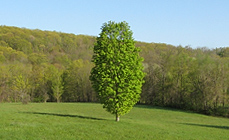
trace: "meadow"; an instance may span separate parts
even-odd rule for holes
[[[162,108],[143,105],[137,105],[127,114],[121,117],[119,122],[115,122],[115,117],[104,110],[100,104],[92,103],[32,103],[25,105],[18,103],[0,103],[0,139],[9,140],[41,140],[82,139],[98,140],[107,139],[120,139],[124,140],[126,139],[151,140],[155,139],[156,140],[174,140],[178,139],[185,140],[222,140],[229,139],[229,119],[209,116],[188,112],[166,108]]]

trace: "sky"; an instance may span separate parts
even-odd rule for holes
[[[182,45],[183,47],[188,46],[192,47],[192,48],[205,47],[212,49],[218,47],[229,47],[229,0],[0,0],[1,5],[0,12],[0,25],[13,26],[27,28],[62,32],[67,33],[80,34],[98,36],[101,31],[101,27],[105,22],[112,21],[118,22],[125,21],[128,23],[133,32],[133,36],[136,41],[160,43],[170,44],[175,46]]]

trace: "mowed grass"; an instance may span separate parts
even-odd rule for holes
[[[131,112],[120,118],[120,122],[115,122],[114,116],[105,111],[100,104],[90,103],[43,103],[31,103],[27,105],[24,105],[20,103],[0,103],[0,139],[24,140],[28,139],[29,140],[37,139],[56,140],[61,139],[65,140],[70,139],[77,140],[81,139],[98,140],[106,139],[111,140],[126,139],[131,140],[135,139],[140,140],[164,140],[169,139],[174,140],[178,139],[185,140],[225,140],[229,139],[229,119],[225,118],[212,117],[203,115],[164,108],[153,107],[144,105],[138,105],[133,108]]]

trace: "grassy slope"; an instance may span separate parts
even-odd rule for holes
[[[58,104],[54,103],[40,104],[36,103],[32,103],[28,105],[23,105],[19,103],[4,103],[0,105],[0,139],[68,139],[157,139],[173,139],[197,139],[201,140],[208,139],[220,140],[229,139],[229,119],[213,117],[197,114],[179,111],[140,105],[133,108],[129,114],[121,117],[121,121],[117,123],[114,121],[114,117],[105,111],[100,104],[82,103],[62,103]]]

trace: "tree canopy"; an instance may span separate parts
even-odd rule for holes
[[[109,112],[116,115],[116,120],[119,121],[119,117],[130,111],[133,106],[140,98],[141,89],[144,75],[142,62],[143,58],[139,56],[140,48],[135,47],[134,42],[130,28],[126,22],[115,23],[110,21],[102,26],[102,30],[95,44],[94,49],[94,53],[92,61],[95,63],[95,67],[93,67],[91,74],[91,79],[93,86],[95,90],[98,94],[99,99],[103,106]]]

